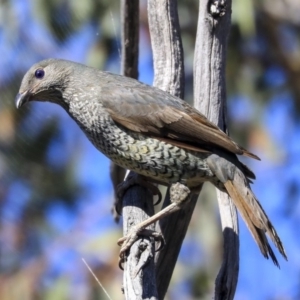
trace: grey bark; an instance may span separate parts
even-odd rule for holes
[[[122,0],[121,5],[121,39],[121,74],[125,76],[131,77],[137,79],[138,77],[138,67],[139,45],[139,0]],[[118,185],[123,181],[125,176],[126,170],[122,168],[111,162],[110,167],[110,175],[112,182],[114,190],[115,196],[114,194],[115,199],[113,209],[114,220],[119,221],[119,216],[115,209],[115,206],[117,201],[117,197],[116,193]]]
[[[155,274],[154,255],[155,251],[154,246],[150,239],[146,238],[139,238],[132,246],[124,264],[123,287],[125,299],[149,299],[154,300],[158,299],[157,292]],[[134,78],[138,78],[138,57],[139,35],[139,0],[122,0],[121,5],[122,31],[122,46],[121,69],[121,74]],[[134,185],[127,190],[122,199],[123,231],[124,237],[128,234],[131,228],[154,214],[152,194],[148,191],[140,186]],[[125,171],[124,169],[113,164],[111,167],[111,172],[112,178],[116,178],[114,183],[115,191],[117,185],[124,179]],[[152,225],[147,228],[154,230],[156,226]]]
[[[231,12],[231,1],[206,1],[200,1],[197,40],[194,69],[195,87],[195,106],[206,115],[209,119],[217,124],[226,131],[226,121],[225,117],[226,105],[225,70],[227,38],[229,33]],[[154,56],[154,68],[155,74],[154,85],[177,96],[182,97],[184,88],[183,73],[183,53],[181,43],[176,1],[152,1],[148,0],[148,16]],[[220,212],[224,239],[224,252],[222,266],[216,280],[215,299],[233,299],[237,283],[239,256],[238,226],[236,210],[229,197],[225,194],[217,191]],[[156,269],[159,298],[163,298],[167,290],[180,249],[197,200],[197,195],[192,198],[190,203],[180,211],[160,221],[159,226],[166,240],[166,247],[156,255]],[[163,206],[168,204],[167,198]],[[176,228],[176,234],[174,237],[174,228]]]
[[[184,91],[184,67],[183,50],[181,38],[177,7],[177,0],[162,0],[158,1],[152,0],[148,0],[148,19],[152,45],[154,69],[154,80],[153,85],[178,97],[183,99]]]
[[[195,53],[194,64],[194,106],[207,116],[209,120],[215,123],[227,133],[226,118],[226,91],[225,74],[227,38],[229,34],[231,15],[231,0],[216,1],[202,0],[199,3],[199,13]],[[215,283],[215,299],[233,299],[235,292],[238,278],[239,260],[238,222],[236,209],[228,195],[218,190],[217,194],[222,226],[224,242],[223,249],[223,262]]]
[[[121,37],[121,73],[122,75],[137,79],[138,77],[138,68],[139,46],[139,0],[122,0],[121,3]],[[110,175],[112,182],[115,194],[115,200],[113,210],[114,219],[118,222],[119,220],[119,216],[115,209],[117,198],[116,192],[118,186],[124,179],[126,171],[125,169],[118,166],[111,161],[110,168]]]
[[[139,0],[122,0],[121,3],[122,32],[122,45],[121,68],[121,72],[123,75],[137,79],[138,77],[138,65],[139,43]]]
[[[167,0],[160,1],[148,0],[148,19],[152,45],[154,65],[154,81],[153,85],[178,97],[183,98],[184,92],[184,63],[183,52],[177,8],[177,1]],[[183,240],[185,236],[196,202],[197,197],[193,196],[188,204],[184,206],[181,210],[160,220],[156,228],[157,231],[161,231],[165,239],[165,246],[161,251],[157,253],[155,258],[157,283],[159,299],[163,299],[167,291]],[[168,193],[163,204],[163,208],[170,204]],[[174,236],[174,228],[176,228],[176,233]]]
[[[134,300],[148,299],[155,300],[159,299],[157,293],[155,273],[154,254],[155,253],[154,244],[149,238],[140,238],[131,246],[130,251],[124,264],[124,272],[123,279],[125,299]],[[152,195],[142,187],[138,186],[134,186],[127,190],[123,198],[123,233],[125,237],[133,226],[140,223],[154,214],[154,210],[152,200]],[[155,229],[155,225],[153,224],[146,228],[153,230]]]

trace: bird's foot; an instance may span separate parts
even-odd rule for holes
[[[143,224],[137,224],[139,225],[133,227],[127,236],[123,237],[118,240],[118,245],[121,246],[119,257],[119,266],[122,270],[123,268],[123,264],[125,261],[127,254],[128,251],[134,243],[138,240],[140,236],[143,236],[149,238],[154,242],[159,242],[159,246],[158,247],[155,251],[159,251],[164,247],[165,243],[164,239],[161,233],[154,231],[155,230],[146,229],[141,226]]]
[[[122,207],[122,199],[127,189],[134,185],[139,185],[146,188],[147,189],[154,195],[152,196],[158,196],[158,200],[153,204],[156,205],[160,203],[162,199],[162,196],[160,191],[157,186],[146,180],[144,176],[137,174],[133,172],[130,172],[130,173],[126,180],[121,183],[118,185],[116,195],[117,193],[117,200],[115,204],[115,209],[118,214],[121,215]]]
[[[119,265],[122,269],[122,265],[125,261],[127,255],[130,248],[138,239],[142,235],[150,237],[154,239],[154,241],[159,241],[160,245],[156,251],[161,250],[165,243],[162,234],[145,228],[161,219],[166,216],[167,216],[176,211],[180,210],[183,204],[189,199],[190,189],[184,185],[180,183],[176,183],[171,185],[170,192],[170,196],[171,204],[166,207],[162,210],[149,218],[143,221],[137,225],[133,226],[129,234],[123,238],[119,239],[118,244],[122,246],[120,252],[120,260]]]

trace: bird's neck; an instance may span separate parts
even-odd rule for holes
[[[108,113],[103,109],[101,104],[99,103],[87,101],[70,101],[68,109],[65,109],[68,113],[75,121],[83,131],[90,140],[94,143],[93,138],[99,140],[104,138],[107,133],[107,127],[109,127],[110,123],[113,122]]]

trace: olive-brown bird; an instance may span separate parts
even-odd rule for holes
[[[178,182],[192,189],[196,188],[204,182],[209,181],[221,190],[229,194],[240,213],[262,253],[267,258],[271,257],[274,263],[278,267],[278,262],[268,242],[266,235],[268,235],[283,256],[287,258],[281,241],[270,221],[250,188],[250,179],[255,179],[255,174],[239,161],[236,155],[242,155],[258,159],[258,157],[241,147],[197,110],[180,99],[154,87],[149,86],[131,78],[105,72],[76,63],[64,60],[52,59],[47,59],[32,66],[25,75],[22,81],[19,93],[16,98],[16,104],[17,108],[30,101],[48,101],[58,104],[64,108],[80,127],[95,147],[119,166],[132,170],[139,174],[146,176],[149,180],[166,185],[170,185]]]

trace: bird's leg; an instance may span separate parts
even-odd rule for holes
[[[162,246],[164,244],[164,240],[161,234],[151,230],[145,228],[162,218],[167,216],[174,212],[179,210],[189,197],[190,192],[189,188],[184,185],[180,183],[176,183],[171,185],[170,192],[170,196],[171,204],[166,207],[162,210],[146,220],[145,220],[137,225],[132,227],[130,233],[126,236],[118,240],[118,245],[122,246],[121,247],[120,252],[120,259],[121,263],[123,262],[127,251],[129,250],[132,245],[138,238],[138,236],[142,235],[154,238],[155,241],[160,241]]]
[[[134,172],[130,172],[125,181],[122,182],[118,185],[117,190],[117,200],[115,204],[115,209],[118,214],[121,215],[122,204],[122,200],[123,196],[128,188],[134,185],[139,185],[146,188],[147,189],[154,195],[152,196],[158,196],[158,199],[155,204],[156,205],[161,202],[162,196],[157,186],[148,181],[145,177]]]

